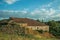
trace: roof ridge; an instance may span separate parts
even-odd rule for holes
[[[24,22],[28,23],[28,25],[33,26],[46,26],[44,25],[48,26],[45,24],[32,19],[26,18],[19,18],[11,17],[10,19],[14,20],[14,21],[19,23]]]

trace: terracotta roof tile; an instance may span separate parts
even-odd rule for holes
[[[35,20],[26,18],[9,18],[15,22],[22,23],[27,23],[29,27],[30,26],[48,26],[43,23],[41,23]]]

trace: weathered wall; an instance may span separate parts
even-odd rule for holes
[[[38,30],[49,31],[49,26],[28,26],[28,24],[26,23],[16,23],[18,24],[22,27],[24,27],[34,30]]]
[[[33,30],[38,30],[49,31],[49,26],[30,26],[26,27],[29,28]]]

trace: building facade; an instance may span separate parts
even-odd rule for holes
[[[21,26],[19,27],[23,27],[28,28],[32,30],[38,30],[49,31],[49,26],[45,24],[32,19],[24,18],[10,18],[10,21],[7,23],[12,24],[16,24]]]

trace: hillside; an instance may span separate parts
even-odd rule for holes
[[[24,27],[22,27],[16,24],[7,24],[3,25],[5,24],[0,24],[0,40],[25,40],[23,39],[28,40],[38,40],[43,39],[41,40],[46,39],[51,39],[49,38],[56,39],[52,36],[54,35],[49,34],[48,32],[42,33],[42,34],[37,31],[34,31],[30,29],[28,29]],[[8,22],[10,20],[3,21],[5,20],[1,21],[0,22]]]

